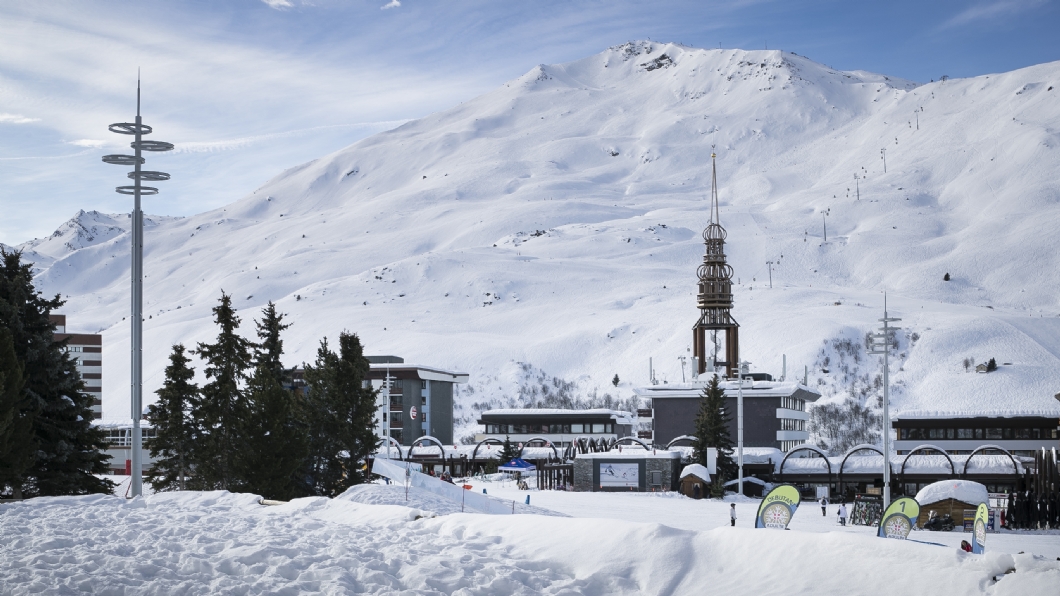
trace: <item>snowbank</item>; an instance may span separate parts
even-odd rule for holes
[[[274,507],[258,506],[256,496],[225,493],[168,493],[128,501],[110,496],[43,498],[0,506],[0,534],[6,542],[0,552],[0,582],[6,595],[51,592],[165,594],[272,593],[623,594],[685,594],[702,592],[704,585],[719,593],[847,595],[878,593],[881,585],[902,594],[1048,594],[1060,583],[1060,563],[1026,555],[991,553],[978,557],[947,547],[849,534],[785,532],[726,527],[708,531],[693,531],[620,519],[560,518],[531,515],[501,516],[462,514],[433,517],[419,510],[395,505],[370,505],[349,500],[378,490],[366,487],[338,499],[309,498]]]
[[[930,484],[919,491],[914,499],[922,506],[948,499],[954,499],[966,503],[974,505],[988,502],[988,491],[984,485],[976,482],[964,480],[947,480]]]

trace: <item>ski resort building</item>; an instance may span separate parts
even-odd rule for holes
[[[378,435],[385,440],[389,436],[392,441],[404,446],[410,446],[422,437],[431,437],[443,444],[453,444],[453,404],[458,384],[468,383],[468,373],[450,371],[439,368],[405,363],[403,358],[395,356],[366,356],[370,364],[369,380],[374,388],[378,389],[376,422]]]
[[[49,316],[50,320],[56,327],[53,337],[56,342],[67,340],[66,350],[75,360],[78,372],[85,383],[85,392],[92,397],[92,411],[94,419],[100,419],[102,415],[102,336],[98,334],[67,333],[66,315],[53,314]]]
[[[603,409],[572,410],[554,409],[498,409],[482,412],[478,421],[484,430],[475,437],[477,443],[491,438],[502,441],[507,437],[513,442],[526,444],[533,441],[550,442],[557,447],[566,447],[579,438],[610,441],[632,436],[634,420],[633,413]]]
[[[127,475],[131,473],[132,429],[132,421],[127,419],[120,420],[96,420],[92,422],[94,426],[104,431],[107,446],[105,452],[109,457],[108,466],[112,474]],[[150,457],[150,452],[149,442],[156,437],[156,432],[151,423],[144,419],[141,423],[142,448],[141,459],[145,471],[151,468],[155,460]]]
[[[772,381],[768,375],[759,375],[760,380],[744,379],[742,388],[744,404],[744,447],[775,448],[786,452],[805,443],[809,437],[807,426],[809,417],[805,404],[814,402],[822,396],[816,391],[798,383]],[[642,427],[647,425],[651,430],[640,430],[639,437],[659,446],[666,446],[680,437],[693,435],[703,393],[706,382],[651,385],[634,389],[635,394],[647,402],[647,408],[639,413]],[[719,383],[725,394],[726,410],[730,417],[729,424],[730,437],[735,441],[737,436],[737,406],[740,381],[732,380]]]
[[[1032,457],[1037,450],[1060,447],[1060,406],[1056,412],[1010,410],[1001,412],[970,411],[946,413],[913,411],[902,411],[891,417],[894,430],[894,447],[900,455],[925,445],[936,446],[953,455],[968,455],[974,451],[992,446],[1000,447],[1017,456]]]

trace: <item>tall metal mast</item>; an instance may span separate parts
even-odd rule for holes
[[[131,380],[132,462],[130,495],[134,497],[142,495],[142,439],[140,422],[142,415],[142,357],[143,251],[143,214],[141,208],[141,196],[157,195],[158,188],[142,186],[141,181],[165,181],[171,177],[168,173],[142,170],[141,166],[146,162],[141,151],[169,151],[175,147],[170,143],[158,141],[145,141],[141,138],[154,130],[142,122],[140,111],[140,82],[138,77],[137,86],[137,109],[134,123],[127,122],[111,124],[109,130],[116,133],[135,136],[131,146],[134,150],[134,155],[106,155],[101,159],[106,163],[135,167],[127,176],[134,181],[133,185],[115,187],[117,193],[135,197],[131,218]]]
[[[884,317],[878,320],[884,324],[880,329],[882,333],[870,334],[873,351],[868,353],[883,355],[883,412],[882,447],[884,464],[883,477],[883,509],[886,510],[890,503],[890,447],[891,425],[889,417],[889,353],[894,331],[900,328],[889,326],[891,322],[901,321],[901,319],[888,317],[886,293],[884,293]]]

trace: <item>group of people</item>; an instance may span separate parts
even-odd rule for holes
[[[847,525],[848,513],[845,503],[840,503],[840,504],[837,510],[838,523],[843,526]],[[827,508],[829,503],[827,497],[822,497],[819,502],[820,506],[821,506],[822,516],[827,516]]]
[[[1004,515],[1002,525],[1011,529],[1060,529],[1060,506],[1056,494],[1048,495],[1037,495],[1031,491],[1022,491],[1015,493],[1010,493],[1006,509],[1002,511]]]

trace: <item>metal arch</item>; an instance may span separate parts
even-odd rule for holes
[[[409,458],[412,459],[412,451],[415,446],[420,443],[424,441],[431,441],[435,443],[440,448],[442,457],[445,458],[445,448],[441,441],[434,437],[429,435],[425,435],[416,439],[410,444],[409,449]]]
[[[915,448],[905,455],[900,471],[900,475],[904,481],[905,466],[908,460],[911,456],[919,451],[936,451],[940,453],[946,458],[950,465],[951,469],[951,475],[956,477],[955,467],[952,459],[948,453],[943,449],[935,445],[925,444]]]
[[[538,436],[536,436],[526,440],[526,441],[522,443],[523,446],[519,450],[519,456],[521,459],[524,449],[532,442],[537,440],[545,442],[546,446],[550,447],[553,451],[555,457],[559,460],[559,455],[557,450],[555,446],[552,441],[546,438]]]
[[[883,454],[882,450],[873,445],[867,444],[859,444],[849,449],[844,455],[838,471],[838,482],[840,494],[842,494],[843,482],[842,480],[845,463],[850,456],[854,453],[863,450],[871,450],[876,452],[882,456]]]
[[[492,444],[503,445],[503,441],[493,437],[488,437],[478,443],[473,451],[472,455],[471,460],[475,460],[477,456],[477,452],[480,446],[484,444]]]
[[[650,450],[653,448],[642,440],[638,438],[631,436],[627,436],[618,439],[615,443],[616,446],[624,441],[631,441],[636,443],[642,446],[646,450]]]
[[[965,461],[961,476],[966,476],[967,472],[968,464],[975,455],[981,451],[992,450],[1000,451],[1009,457],[1013,464],[1016,475],[1020,476],[1019,465],[1012,454],[1008,450],[996,445],[982,445],[971,452]]]
[[[389,446],[391,442],[396,445],[400,461],[404,461],[404,458],[402,454],[401,445],[397,440],[392,437],[386,437],[390,440],[387,443],[387,456],[389,459]],[[411,456],[411,450],[410,453]]]
[[[798,451],[810,451],[815,452],[822,456],[826,463],[828,471],[828,477],[829,485],[831,485],[832,473],[831,465],[827,454],[819,448],[811,445],[801,445],[788,451],[780,464],[778,475],[782,477],[784,464],[792,454]]]
[[[676,443],[683,440],[695,441],[698,439],[691,435],[682,435],[675,438],[668,442],[666,446],[666,450],[668,450]]]

